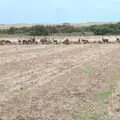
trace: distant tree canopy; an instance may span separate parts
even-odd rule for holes
[[[0,29],[0,34],[14,34],[31,35],[42,35],[46,36],[44,35],[60,34],[64,33],[69,34],[67,33],[72,34],[74,35],[76,32],[78,36],[79,35],[86,35],[90,34],[97,35],[120,35],[120,22],[113,24],[107,24],[97,25],[93,25],[86,27],[76,27],[71,25],[67,23],[65,23],[61,25],[47,25],[49,26],[41,25],[37,25],[30,27],[24,27],[18,28],[12,27],[8,29]]]
[[[90,31],[94,33],[94,35],[116,35],[120,34],[120,23],[115,23],[117,24],[110,24],[96,25],[92,25],[88,27],[85,28],[86,31]]]

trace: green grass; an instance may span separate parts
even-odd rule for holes
[[[108,97],[114,92],[115,88],[110,88],[112,89],[109,89],[100,93],[99,94],[100,97]]]
[[[120,76],[120,72],[113,72],[112,74],[116,76]]]
[[[90,72],[90,68],[88,66],[84,66],[86,67],[82,68],[82,71],[86,73]]]
[[[21,88],[17,88],[12,91],[12,93],[16,96],[22,95],[27,88],[19,87]]]

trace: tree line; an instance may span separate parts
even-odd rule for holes
[[[12,27],[8,29],[2,29],[0,30],[0,34],[8,34],[12,35],[16,34],[25,35],[30,35],[34,36],[35,34],[35,36],[40,35],[47,36],[45,35],[59,34],[57,33],[63,34],[61,33],[65,34],[69,33],[75,35],[73,34],[78,33],[78,35],[89,35],[87,34],[92,33],[92,35],[120,35],[120,22],[116,23],[97,25],[92,25],[85,27],[76,27],[69,24],[57,25],[37,25],[30,27],[22,27],[20,28]]]

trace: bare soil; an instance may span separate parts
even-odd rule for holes
[[[21,45],[0,46],[0,120],[99,120],[120,120],[120,93],[119,89],[120,85],[120,53],[119,55],[120,48],[120,44],[88,44],[84,45],[83,44],[79,45]]]

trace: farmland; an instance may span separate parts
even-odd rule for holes
[[[119,83],[120,77],[120,53],[119,55],[120,48],[120,44],[96,44],[64,45],[63,44],[57,45],[42,45],[39,44],[35,45],[6,45],[0,46],[0,119],[3,120],[83,120],[97,120],[98,118],[101,120],[110,120],[108,119],[119,120],[120,108],[119,102],[120,96],[119,92],[120,82]]]

